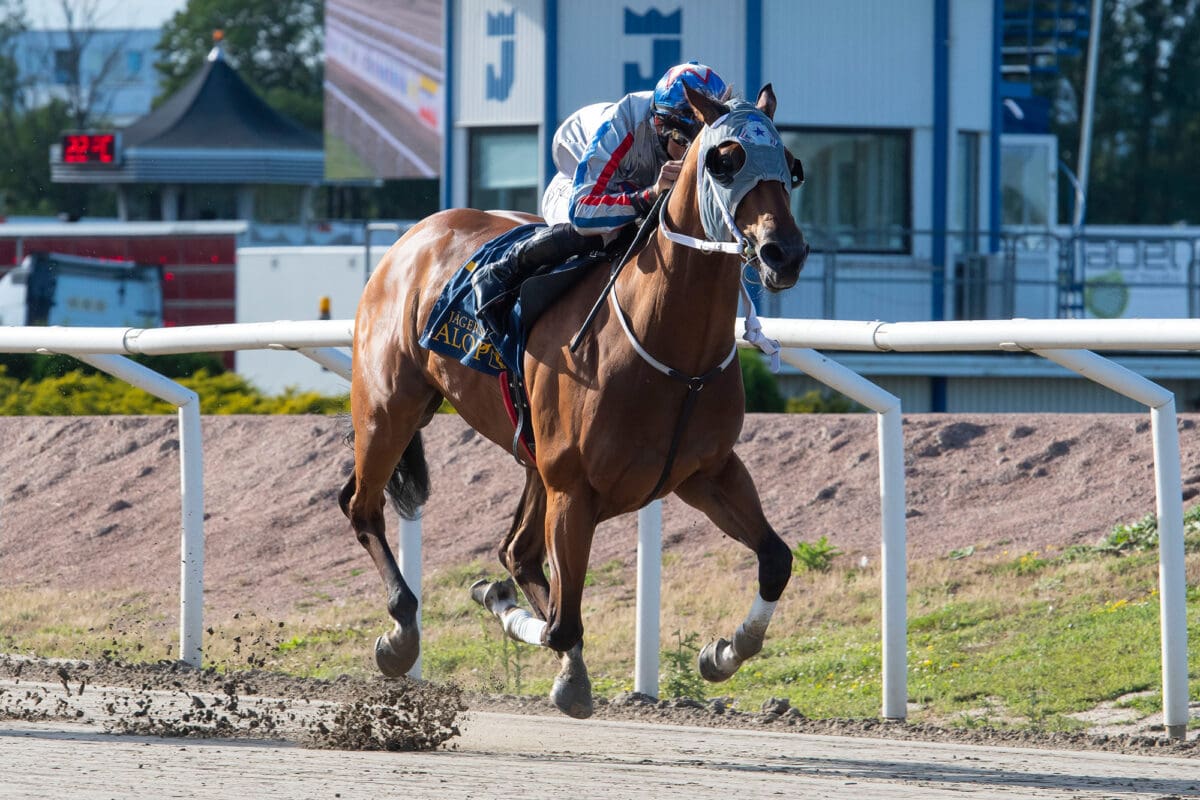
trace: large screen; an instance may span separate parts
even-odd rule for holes
[[[324,118],[326,178],[331,181],[435,177],[439,175],[443,119],[444,63],[443,0],[327,0],[325,8],[325,42],[326,56]]]

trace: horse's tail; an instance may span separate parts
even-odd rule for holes
[[[394,507],[401,517],[410,520],[416,519],[430,494],[430,485],[428,467],[424,452],[422,436],[418,429],[414,434],[395,468],[385,490],[391,499]]]
[[[405,519],[413,520],[418,517],[420,510],[430,496],[430,485],[428,467],[425,457],[421,433],[418,429],[414,434],[394,470],[385,490],[397,512]],[[344,513],[348,513],[348,503],[353,492],[354,478],[353,473],[338,500]],[[354,431],[351,427],[344,438],[347,445],[353,447]]]

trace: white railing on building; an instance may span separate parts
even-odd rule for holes
[[[1200,320],[1031,320],[897,323],[826,320],[762,319],[764,333],[782,342],[787,362],[878,413],[882,548],[883,717],[906,718],[906,548],[903,453],[900,401],[814,349],[915,352],[994,350],[1032,352],[1148,406],[1151,413],[1160,543],[1159,575],[1164,721],[1169,737],[1183,738],[1188,720],[1186,597],[1180,452],[1173,394],[1089,350],[1200,350]],[[351,359],[340,348],[351,344],[352,320],[238,324],[154,329],[84,328],[0,328],[0,352],[69,354],[172,402],[180,408],[182,520],[180,657],[198,666],[201,657],[203,550],[202,465],[198,403],[194,394],[121,355],[260,349],[295,350],[348,378]],[[659,602],[661,570],[661,511],[657,503],[639,513],[637,635],[634,689],[654,696],[658,690]],[[400,567],[419,598],[420,594],[420,523],[400,525]]]

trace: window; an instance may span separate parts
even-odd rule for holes
[[[193,184],[186,187],[181,193],[182,201],[181,219],[190,220],[228,220],[239,219],[237,197],[237,186],[225,184],[204,185]]]
[[[964,252],[974,252],[977,248],[979,221],[978,215],[979,169],[979,134],[974,132],[959,131],[956,138],[954,192],[951,199],[951,213],[950,226],[953,231],[961,232],[961,246]]]
[[[903,252],[909,249],[908,229],[911,224],[911,190],[909,133],[902,131],[793,131],[782,131],[784,143],[804,165],[806,181],[802,188],[792,194],[793,212],[804,229],[811,232],[815,247],[833,246],[842,251],[880,252]]]
[[[1057,223],[1056,171],[1057,167],[1056,143],[1052,135],[1021,135],[1005,134],[1001,144],[1001,194],[1002,224],[1006,226],[1043,227]]]
[[[515,210],[537,214],[539,203],[537,130],[530,129],[475,130],[471,131],[470,162],[470,178],[468,194],[468,205],[475,208]]]
[[[127,77],[135,77],[141,72],[143,63],[143,55],[142,51],[132,50],[126,52],[126,71]]]

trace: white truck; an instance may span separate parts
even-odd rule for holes
[[[9,326],[40,325],[126,327],[160,327],[163,323],[162,270],[156,265],[145,265],[130,261],[105,260],[51,253],[34,253],[26,256],[20,265],[0,278],[0,325]]]

